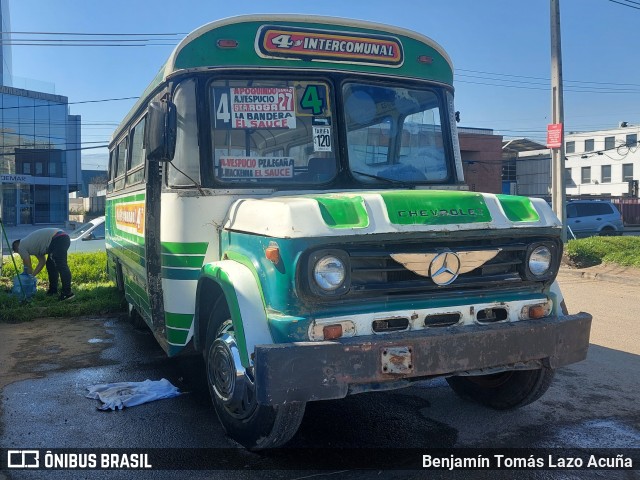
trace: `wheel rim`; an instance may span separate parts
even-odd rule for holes
[[[243,366],[240,359],[240,353],[235,340],[230,322],[225,322],[219,333],[217,338],[210,347],[207,360],[207,374],[210,387],[217,400],[229,414],[236,418],[241,419],[249,417],[257,406],[255,395],[255,385],[250,374]]]

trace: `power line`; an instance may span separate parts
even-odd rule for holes
[[[88,40],[80,39],[32,39],[12,38],[4,39],[0,38],[0,44],[3,44],[13,42],[47,42],[45,43],[53,42],[70,43],[85,42]],[[158,41],[168,41],[173,40],[167,38],[151,39],[119,39],[116,41],[123,42],[134,42],[141,43],[139,42]],[[108,42],[113,42],[113,39],[94,39],[90,41],[98,44]]]
[[[38,105],[28,105],[5,107],[1,107],[0,110],[21,109],[31,108],[46,107],[56,106],[75,105],[81,104],[100,103],[108,102],[112,101],[135,100],[139,99],[139,95],[134,97],[127,97],[115,98],[92,100],[88,100],[72,102],[62,103],[54,102]]]
[[[85,32],[87,33],[79,32],[48,32],[26,31],[13,31],[9,32],[2,32],[6,35],[15,34],[38,35],[49,35],[72,36],[180,36],[182,37],[188,35],[187,33],[142,33],[138,32],[134,33],[107,33]]]
[[[640,94],[640,90],[598,90],[596,86],[589,89],[585,87],[566,87],[563,91],[574,93],[587,93],[618,94]],[[456,80],[455,83],[464,83],[497,87],[504,88],[502,87],[532,90],[536,90],[548,92],[550,87],[532,87],[515,84],[516,85],[468,81],[470,80]],[[508,80],[486,79],[487,80],[506,82]],[[518,82],[522,84],[532,82]]]
[[[73,44],[46,42],[48,43],[22,42],[17,42],[6,41],[0,42],[2,45],[21,46],[45,46],[68,47],[136,47],[159,46],[175,46],[175,43],[161,43],[131,44],[121,44],[117,43],[107,44],[85,43],[73,43]]]
[[[489,75],[510,77],[530,79],[539,80],[550,81],[550,78],[546,77],[527,76],[523,75],[508,74],[496,72],[490,72],[474,70],[464,69],[455,69],[459,71],[482,74]],[[575,83],[593,84],[600,85],[630,86],[635,86],[640,87],[640,84],[632,83],[625,83],[603,82],[584,81],[576,80],[570,80],[564,79],[564,82]]]
[[[635,90],[627,88],[621,88],[623,89],[609,87],[587,86],[575,85],[577,86],[568,86],[568,88],[579,89],[574,91],[582,91],[597,92],[599,91],[621,93],[635,93],[640,92],[640,90]],[[475,78],[485,80],[504,82],[510,82],[516,84],[541,85],[547,87],[544,89],[548,90],[548,85],[545,83],[514,80],[497,78],[492,78],[474,75],[458,74],[457,77]],[[603,82],[602,85],[606,85]],[[640,85],[636,86],[640,87]]]
[[[61,150],[65,152],[76,151],[82,151],[86,150],[104,148],[108,148],[108,144],[102,144],[104,145],[96,146],[84,147],[71,149],[67,149]],[[15,153],[0,153],[0,156],[10,156],[15,155]],[[45,149],[48,150],[50,149]]]
[[[56,150],[69,151],[69,149],[63,148],[55,148],[58,146],[54,143],[43,143],[30,143],[10,144],[6,144],[2,147],[0,147],[0,150],[12,149],[16,148],[25,149],[50,150]],[[87,145],[96,144],[103,145],[106,143],[103,141],[82,141],[80,142],[64,142],[64,144],[69,145]],[[46,148],[52,146],[54,148]]]
[[[640,8],[639,6],[635,6],[628,4],[623,3],[619,1],[613,0],[608,0],[613,3],[614,3],[631,8],[637,9],[640,10]],[[629,1],[631,0],[627,0],[625,1]],[[633,2],[636,3],[638,2]]]

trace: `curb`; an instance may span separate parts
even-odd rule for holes
[[[640,277],[632,276],[624,276],[608,273],[598,273],[567,269],[561,269],[558,275],[567,275],[584,279],[596,281],[604,281],[629,285],[640,286]]]

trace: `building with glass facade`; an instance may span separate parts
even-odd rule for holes
[[[81,182],[80,141],[80,117],[69,115],[67,97],[2,86],[0,90],[0,175],[1,205],[0,214],[5,225],[50,224],[59,224],[68,220],[68,193],[78,189]]]
[[[6,32],[11,32],[10,24],[9,5],[7,0],[0,0],[0,39],[2,39],[2,44],[0,47],[0,62],[1,66],[0,73],[0,86],[11,86],[12,70],[12,61],[10,44],[6,41],[10,39],[10,35]]]
[[[0,60],[2,67],[0,74],[0,215],[5,225],[32,225],[63,224],[68,218],[68,193],[78,190],[82,182],[80,154],[81,137],[80,116],[69,115],[68,97],[12,87],[10,46],[3,43],[0,49]],[[7,38],[6,32],[10,32],[8,1],[0,0],[0,38]]]

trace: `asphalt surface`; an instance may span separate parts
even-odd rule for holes
[[[245,451],[225,436],[212,409],[204,377],[204,368],[199,355],[168,359],[148,331],[134,329],[123,317],[67,320],[39,320],[23,327],[19,339],[11,343],[9,324],[0,329],[11,352],[12,370],[3,377],[5,385],[1,392],[0,430],[1,448],[185,448],[230,448],[243,467],[222,471],[155,471],[151,472],[95,471],[1,471],[0,479],[70,478],[270,478],[295,479],[339,476],[343,478],[452,478],[449,471],[291,471],[286,458],[264,456]],[[563,272],[561,279],[570,313],[582,310],[595,314],[588,360],[559,370],[553,385],[541,400],[517,411],[495,412],[459,399],[443,380],[424,382],[403,390],[355,395],[341,401],[309,402],[301,428],[290,444],[297,447],[346,449],[367,447],[396,448],[484,448],[530,447],[553,448],[640,448],[640,410],[637,403],[640,386],[640,328],[636,313],[640,310],[640,287],[582,278]],[[166,378],[183,391],[184,395],[115,412],[97,411],[97,401],[85,398],[86,387],[93,384]],[[567,471],[529,470],[520,472],[494,471],[487,475],[494,479],[511,478],[638,478],[639,471]],[[75,332],[72,341],[87,348],[76,350],[61,341],[66,330]],[[454,478],[486,478],[485,472],[457,471]],[[58,334],[38,334],[38,328],[47,328]]]

